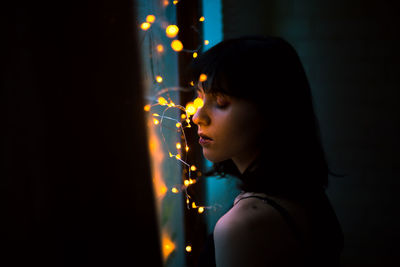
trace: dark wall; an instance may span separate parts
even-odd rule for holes
[[[14,1],[2,6],[2,25],[6,27],[2,39],[3,47],[1,52],[2,70],[1,75],[3,128],[1,184],[0,200],[1,204],[1,236],[0,265],[7,266],[135,266],[144,261],[150,266],[161,266],[161,259],[148,159],[146,131],[144,121],[140,69],[136,36],[134,1],[104,1]]]
[[[316,111],[320,121],[324,146],[331,169],[349,175],[344,178],[331,178],[328,194],[335,207],[345,235],[345,249],[343,255],[343,266],[392,266],[399,262],[397,254],[399,247],[400,229],[400,217],[396,200],[399,192],[400,178],[400,119],[399,91],[400,63],[400,18],[399,14],[400,8],[398,1],[358,0],[354,1],[336,0],[323,1],[313,0],[263,0],[223,0],[223,8],[224,38],[230,38],[246,34],[269,34],[281,36],[291,42],[298,52],[306,70],[316,102]]]

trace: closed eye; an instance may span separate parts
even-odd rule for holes
[[[217,95],[216,98],[216,104],[218,108],[223,109],[229,106],[230,104],[230,102],[229,97],[228,97],[224,95]]]

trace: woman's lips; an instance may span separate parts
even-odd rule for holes
[[[199,144],[202,145],[207,145],[213,142],[213,141],[214,140],[206,135],[199,133]]]

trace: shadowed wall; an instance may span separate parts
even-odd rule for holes
[[[8,266],[134,266],[143,261],[149,266],[162,266],[148,158],[146,133],[144,127],[142,89],[136,37],[134,1],[14,1],[6,7],[2,7],[2,25],[6,25],[5,48],[1,52],[2,64],[2,96],[4,121],[3,154],[1,180],[1,246],[0,266]]]

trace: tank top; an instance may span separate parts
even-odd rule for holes
[[[340,266],[340,255],[343,248],[343,235],[335,214],[325,194],[324,193],[315,208],[318,210],[313,211],[321,220],[315,219],[314,218],[315,232],[312,237],[313,241],[313,245],[311,253],[307,259],[306,266],[318,266],[335,267]],[[287,224],[294,237],[301,245],[305,242],[299,229],[295,221],[287,210],[269,197],[257,195],[252,193],[248,193],[239,198],[236,198],[233,206],[237,204],[240,201],[247,198],[256,198],[262,200],[263,202],[277,210]],[[213,234],[210,234],[206,240],[205,245],[198,262],[198,267],[216,267],[215,256],[215,250]],[[319,214],[318,208],[322,210]],[[314,201],[318,201],[316,198]]]

